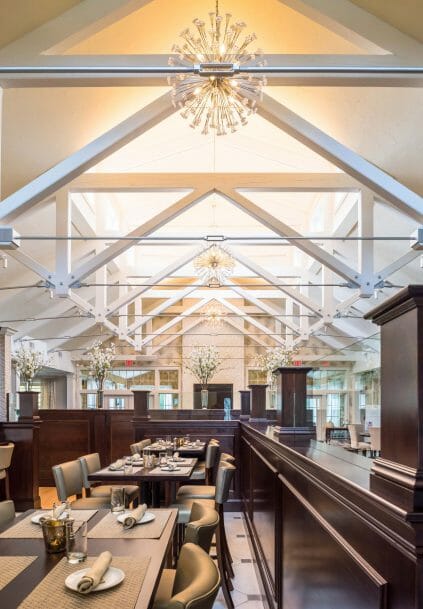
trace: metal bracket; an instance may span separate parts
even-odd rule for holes
[[[239,65],[230,63],[221,63],[214,62],[210,63],[203,63],[194,65],[194,73],[204,77],[230,77],[239,72]]]

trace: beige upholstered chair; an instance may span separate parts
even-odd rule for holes
[[[5,490],[5,495],[6,499],[10,499],[9,477],[8,470],[10,466],[14,447],[14,443],[9,443],[0,447],[0,480],[4,480]]]
[[[82,472],[83,484],[87,497],[94,497],[109,498],[112,486],[114,485],[104,485],[96,486],[91,483],[88,478],[89,474],[93,473],[101,469],[100,457],[98,453],[92,453],[78,458]],[[128,504],[138,500],[139,492],[138,486],[134,485],[124,485],[126,486],[115,485],[124,488],[126,500]]]
[[[369,430],[370,438],[370,448],[372,455],[372,456],[376,456],[380,453],[381,449],[381,431],[380,427],[369,427],[368,432]]]
[[[236,469],[232,464],[223,462],[219,467],[215,486],[200,486],[196,487],[191,485],[192,489],[200,488],[205,489],[204,494],[208,493],[214,497],[204,499],[197,497],[177,496],[177,503],[171,507],[178,507],[178,522],[180,525],[190,522],[193,503],[196,502],[211,508],[215,508],[219,515],[219,524],[216,534],[216,545],[218,565],[222,583],[222,589],[227,607],[229,609],[233,609],[234,607],[230,592],[233,588],[231,579],[234,575],[232,567],[232,560],[226,536],[224,525],[224,505],[228,500],[231,487]],[[182,486],[179,490],[185,489]]]
[[[220,585],[220,579],[218,570],[214,562],[206,552],[197,545],[190,543],[185,543],[181,550],[176,570],[167,569],[163,570],[159,585],[152,609],[212,609]]]
[[[143,449],[150,445],[152,443],[150,439],[144,439],[144,440],[134,443],[130,445],[130,450],[132,455],[138,453],[142,455],[142,453]]]
[[[215,509],[195,501],[192,505],[190,519],[185,529],[185,536],[184,543],[193,543],[200,546],[205,552],[209,553],[213,536],[219,523],[220,518],[218,513]]]
[[[219,465],[216,480],[216,485],[183,485],[178,489],[176,497],[177,502],[187,499],[206,499],[215,500],[218,493],[222,494],[221,488],[222,490],[223,481],[226,480],[225,475],[224,468],[229,466],[234,469],[236,468],[232,464],[225,461],[222,461]]]
[[[370,443],[360,441],[360,436],[359,434],[364,432],[364,424],[348,424],[348,430],[350,437],[350,441],[351,449],[365,452],[370,449]]]
[[[191,479],[196,480],[204,480],[207,485],[213,484],[213,473],[218,461],[220,450],[220,445],[214,442],[209,442],[206,451],[205,460],[198,462],[191,476]]]
[[[71,503],[72,509],[93,509],[110,508],[110,499],[103,497],[96,497],[82,498],[83,480],[81,467],[79,461],[75,460],[56,465],[52,467],[53,474],[59,500],[63,502],[67,500],[70,496],[76,495],[78,498]]]
[[[15,509],[14,502],[10,500],[0,501],[0,528],[1,528],[9,524],[14,520],[15,516]]]
[[[234,456],[229,454],[230,453],[221,453],[220,455],[220,459],[219,464],[223,462],[234,464],[236,460]]]

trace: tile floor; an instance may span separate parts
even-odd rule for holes
[[[235,574],[233,581],[234,590],[231,592],[235,607],[240,607],[243,609],[265,609],[260,591],[248,538],[248,532],[245,524],[243,514],[235,512],[225,513],[225,525],[229,544],[234,563],[233,567]],[[223,595],[220,591],[213,609],[226,609],[226,606]]]
[[[234,562],[233,566],[235,574],[233,581],[234,589],[231,593],[235,607],[239,607],[243,609],[265,609],[257,579],[253,556],[252,557],[248,537],[248,533],[242,513],[234,512],[225,513],[225,525],[229,544]],[[43,508],[50,508],[57,499],[55,489],[50,487],[40,488],[41,503]],[[218,596],[214,605],[213,609],[226,609],[226,605],[222,592],[219,592]]]

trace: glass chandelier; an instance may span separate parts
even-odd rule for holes
[[[235,262],[231,254],[219,246],[215,244],[200,254],[194,261],[194,268],[199,277],[201,277],[205,283],[208,283],[209,287],[220,287],[225,281],[225,279],[231,275],[235,266]]]
[[[223,308],[218,305],[210,304],[206,308],[202,314],[204,316],[206,324],[213,329],[217,329],[221,327],[224,321],[224,317],[225,317],[227,313]]]
[[[209,30],[203,20],[197,18],[192,22],[198,30],[193,35],[187,27],[180,35],[183,40],[180,46],[175,44],[171,51],[178,56],[169,58],[169,66],[194,67],[194,73],[178,74],[168,79],[172,87],[172,97],[174,105],[182,109],[181,115],[187,119],[192,119],[190,126],[194,128],[202,126],[202,134],[208,134],[210,129],[216,130],[216,135],[224,135],[229,131],[234,132],[240,124],[245,125],[250,114],[256,110],[256,104],[262,97],[262,90],[266,83],[265,76],[251,74],[245,75],[237,73],[237,68],[247,63],[253,66],[262,66],[266,64],[261,58],[261,51],[251,52],[247,49],[256,38],[254,33],[248,35],[242,40],[242,32],[247,25],[241,21],[231,22],[232,14],[226,13],[224,17],[220,14],[217,0],[215,12],[209,12],[210,26]]]

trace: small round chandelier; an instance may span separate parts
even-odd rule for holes
[[[227,313],[223,308],[218,305],[210,304],[206,308],[202,314],[207,325],[208,326],[215,330],[220,328],[223,325],[224,319]]]
[[[202,278],[205,283],[212,287],[220,287],[232,273],[235,266],[235,262],[231,254],[219,246],[214,244],[209,248],[201,253],[194,261],[194,268],[198,276]]]
[[[214,129],[217,135],[226,135],[228,131],[235,132],[239,125],[245,125],[250,114],[256,111],[256,104],[262,97],[262,90],[266,83],[265,77],[260,75],[237,73],[237,68],[247,63],[252,66],[257,67],[265,65],[260,51],[251,52],[247,49],[256,38],[254,33],[247,35],[242,41],[242,32],[247,25],[241,20],[231,24],[232,14],[226,13],[224,18],[220,13],[217,0],[215,12],[209,12],[210,25],[208,29],[204,20],[197,18],[192,22],[198,30],[193,35],[188,27],[180,35],[183,40],[181,45],[174,45],[171,51],[178,56],[169,58],[169,66],[194,67],[194,73],[182,73],[168,79],[172,87],[172,99],[175,106],[182,109],[181,116],[187,119],[192,119],[190,126],[194,128],[202,126],[202,134],[208,134],[210,129]]]

